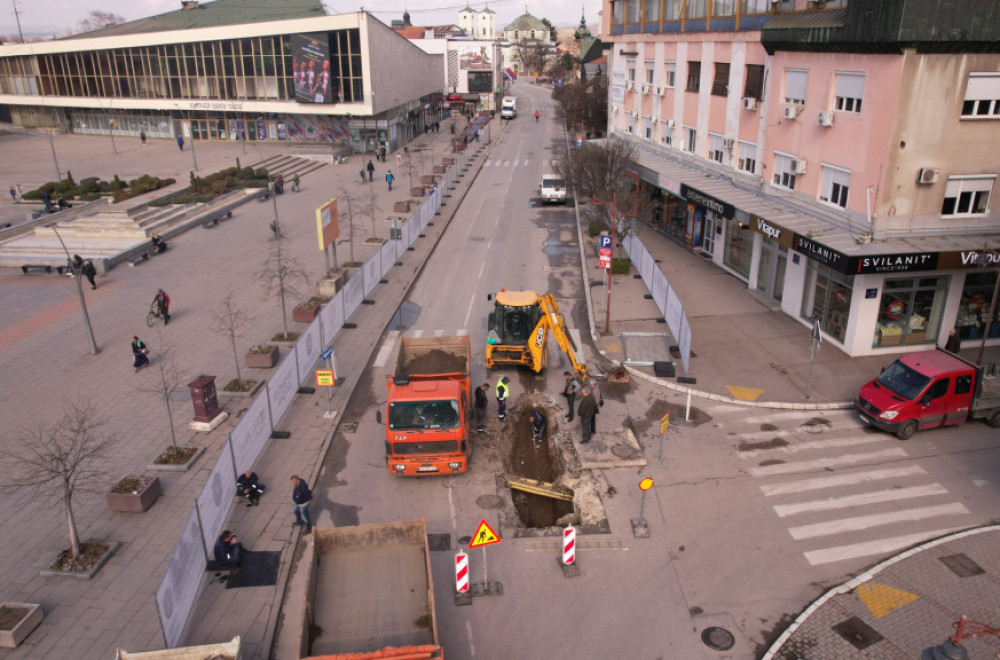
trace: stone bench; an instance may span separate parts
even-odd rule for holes
[[[20,266],[23,274],[28,274],[29,270],[42,270],[47,273],[52,273],[52,265],[36,264],[25,264]]]

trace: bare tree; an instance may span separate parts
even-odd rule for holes
[[[154,352],[154,356],[150,363],[151,379],[141,381],[136,387],[138,391],[156,395],[163,400],[168,418],[172,451],[178,452],[170,395],[184,383],[176,363],[173,345],[167,337],[166,332],[161,328],[157,333],[157,347],[151,347]]]
[[[79,34],[96,30],[113,25],[117,25],[126,22],[125,18],[114,13],[97,10],[92,10],[85,19],[81,20],[77,25],[77,30]]]
[[[370,198],[370,203],[365,206],[364,208],[370,216],[372,227],[372,239],[376,238],[377,231],[376,218],[376,214],[379,210],[377,203],[373,185],[369,184]]]
[[[212,313],[212,319],[211,330],[216,333],[229,339],[233,353],[238,383],[243,383],[240,370],[240,363],[237,351],[236,340],[243,337],[245,329],[251,319],[247,312],[236,303],[234,291],[229,290]]]
[[[607,79],[603,76],[596,76],[589,80],[582,80],[569,85],[563,85],[554,90],[553,97],[563,112],[569,126],[599,134],[603,133],[607,125]]]
[[[80,541],[73,509],[73,499],[76,492],[98,492],[107,476],[103,469],[105,457],[117,438],[105,428],[105,421],[99,418],[91,405],[83,400],[68,403],[61,419],[47,426],[41,426],[23,436],[10,445],[0,445],[0,457],[6,465],[4,488],[10,490],[34,489],[59,500],[66,515],[73,558],[81,556]]]
[[[354,237],[363,235],[363,230],[360,225],[360,219],[364,216],[369,214],[369,207],[361,203],[359,199],[348,192],[345,188],[341,188],[341,193],[338,197],[338,205],[339,219],[342,225],[346,226],[349,244],[350,264],[355,264],[354,247]],[[374,217],[374,211],[370,212]]]
[[[303,284],[308,284],[309,279],[308,275],[304,269],[291,253],[288,240],[276,224],[277,230],[269,240],[269,252],[261,270],[254,274],[254,279],[261,283],[265,296],[277,298],[281,308],[283,333],[286,338],[289,334],[287,324],[287,308],[286,301],[287,297],[300,294],[296,285]]]
[[[517,58],[524,66],[526,72],[542,73],[552,50],[549,46],[535,40],[522,39],[512,45]]]

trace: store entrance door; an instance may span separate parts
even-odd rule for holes
[[[771,239],[765,238],[762,242],[756,289],[779,302],[782,300],[784,279],[787,262],[787,248],[778,244]]]

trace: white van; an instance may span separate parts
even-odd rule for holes
[[[504,119],[514,119],[517,115],[517,101],[516,97],[505,97],[502,99],[501,116]]]
[[[544,174],[541,179],[540,186],[540,199],[543,204],[554,203],[565,204],[567,199],[565,181],[556,174]]]

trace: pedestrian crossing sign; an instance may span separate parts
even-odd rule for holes
[[[481,520],[479,525],[469,547],[472,548],[498,543],[502,540],[499,536],[490,526],[485,520]]]

